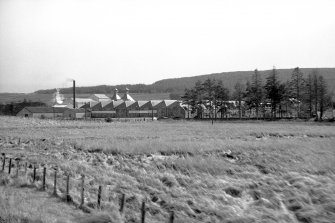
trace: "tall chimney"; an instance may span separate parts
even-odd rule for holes
[[[75,80],[73,80],[73,108],[75,109],[76,108],[75,99]]]

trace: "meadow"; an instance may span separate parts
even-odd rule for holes
[[[85,197],[87,205],[95,205],[97,185],[103,185],[103,213],[117,213],[118,199],[121,193],[126,194],[126,207],[124,215],[119,217],[125,222],[140,222],[140,205],[143,200],[147,200],[147,222],[166,222],[172,209],[175,213],[175,222],[301,222],[335,222],[335,125],[331,123],[280,121],[271,122],[253,121],[216,122],[212,124],[204,121],[169,120],[149,122],[115,122],[109,123],[93,121],[74,121],[27,119],[12,117],[0,117],[0,152],[24,159],[37,164],[45,164],[58,167],[61,173],[71,173],[74,179],[71,193],[74,199],[79,199],[79,191],[78,187],[80,174],[86,174],[86,186]],[[17,204],[23,199],[14,196],[12,190],[17,190],[26,182],[23,178],[21,183],[16,182],[0,185],[0,197],[8,197],[10,193],[12,209],[6,209],[6,213],[0,211],[0,217],[4,215],[32,219],[37,215],[42,222],[56,222],[58,217],[48,218],[48,210],[37,213],[35,209],[29,208],[25,211],[17,211]],[[62,221],[74,222],[83,215],[78,209],[72,214],[63,213]],[[0,206],[9,206],[4,199],[0,199]],[[22,205],[31,206],[28,198]],[[60,178],[60,189],[64,183]],[[31,203],[37,203],[36,199],[31,199]]]

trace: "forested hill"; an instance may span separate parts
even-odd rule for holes
[[[134,93],[178,93],[182,93],[185,88],[192,88],[198,80],[203,81],[209,78],[223,81],[225,87],[231,90],[233,90],[235,83],[240,82],[245,82],[250,78],[254,71],[237,71],[235,72],[228,72],[218,73],[203,75],[188,77],[168,79],[161,80],[154,83],[150,85],[141,84],[131,85],[126,84],[113,86],[107,85],[84,87],[77,87],[76,92],[80,94],[103,93],[111,93],[114,88],[118,88],[122,92],[127,86]],[[317,68],[319,74],[323,75],[327,83],[329,90],[335,90],[335,68]],[[279,77],[282,81],[286,81],[290,79],[293,69],[278,69]],[[48,90],[40,90],[34,93],[44,94],[48,94],[56,92],[53,88]],[[306,77],[315,68],[300,68]],[[264,80],[271,70],[258,71],[262,76]],[[60,89],[62,93],[71,93],[73,88]]]

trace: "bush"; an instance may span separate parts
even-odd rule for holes
[[[113,122],[113,120],[109,117],[104,120],[109,123],[109,122]]]

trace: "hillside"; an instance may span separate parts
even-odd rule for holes
[[[233,90],[235,83],[240,82],[246,82],[250,77],[254,71],[238,71],[234,72],[227,72],[217,73],[188,77],[165,79],[158,81],[150,85],[138,84],[133,85],[127,84],[113,86],[105,85],[98,86],[78,87],[76,88],[76,92],[79,94],[104,93],[107,94],[112,92],[114,88],[118,88],[122,92],[126,87],[130,88],[132,93],[180,93],[184,92],[184,89],[193,87],[198,80],[203,81],[208,78],[213,78],[218,80],[222,80],[224,84],[228,89]],[[318,68],[319,73],[322,74],[327,81],[329,89],[335,89],[335,68]],[[292,72],[294,68],[290,69],[278,69],[279,76],[282,81],[289,80]],[[53,89],[49,89],[47,90],[41,90],[34,92],[41,94],[50,94],[56,91]],[[314,68],[301,68],[306,77]],[[72,94],[72,88],[65,88],[60,91],[65,94]],[[264,79],[272,70],[265,70],[260,72]]]
[[[203,81],[209,78],[218,80],[222,80],[224,84],[228,89],[233,90],[235,83],[240,82],[246,82],[250,78],[254,71],[238,71],[234,72],[230,72],[216,73],[204,75],[189,77],[178,78],[172,79],[166,79],[155,82],[152,86],[156,91],[167,91],[172,88],[174,92],[183,92],[185,88],[192,88],[198,80]],[[335,68],[319,68],[319,73],[323,75],[327,82],[329,89],[335,89]],[[279,76],[282,81],[286,81],[290,79],[293,69],[278,69]],[[301,68],[302,72],[307,76],[308,74],[312,72],[313,68]],[[271,70],[259,71],[264,80]]]
[[[76,87],[76,96],[80,98],[88,97],[90,94],[97,93],[101,93],[110,96],[113,94],[113,89],[118,87],[121,96],[124,92],[124,88],[128,88],[131,90],[131,94],[135,100],[147,100],[170,99],[170,93],[184,94],[185,88],[192,88],[198,80],[203,81],[208,78],[219,80],[222,80],[226,88],[232,91],[236,82],[245,82],[250,78],[254,71],[237,71],[235,72],[227,72],[217,73],[187,77],[166,79],[158,81],[150,85],[140,84],[131,85],[127,84],[112,86],[108,85]],[[0,103],[5,104],[13,102],[22,102],[24,99],[28,101],[42,102],[48,104],[52,104],[54,96],[55,89],[49,89],[45,90],[40,90],[30,94],[14,93],[0,93]],[[335,91],[335,68],[318,68],[319,73],[323,75],[327,83],[329,91]],[[293,69],[278,69],[279,76],[282,81],[289,80]],[[69,98],[72,97],[72,88],[62,88],[60,92]],[[306,76],[312,72],[313,68],[300,68]],[[271,70],[265,70],[263,71],[259,71],[264,80]]]

